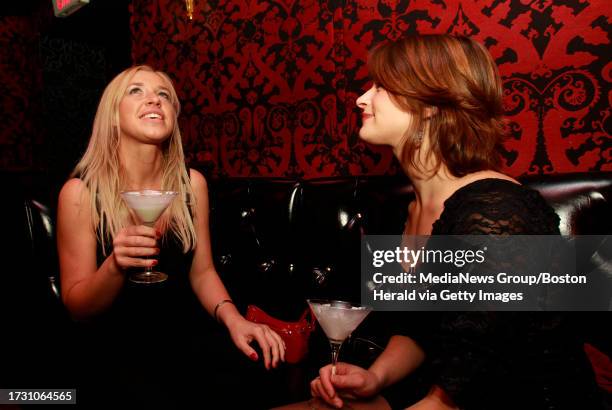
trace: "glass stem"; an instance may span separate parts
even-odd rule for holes
[[[334,342],[330,341],[331,350],[332,364],[332,375],[336,375],[336,367],[338,359],[339,353],[342,343]]]
[[[145,275],[149,276],[152,275],[153,269],[154,268],[150,265],[147,265],[145,268]],[[143,224],[149,227],[154,227],[154,223],[145,223]],[[151,257],[147,256],[146,255],[145,259],[151,259]]]

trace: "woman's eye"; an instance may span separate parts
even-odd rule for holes
[[[157,94],[161,97],[165,99],[170,100],[170,96],[168,92],[162,91],[161,91]]]
[[[142,92],[141,88],[137,87],[132,87],[134,88],[129,89],[128,93],[131,95],[136,94],[138,94]]]

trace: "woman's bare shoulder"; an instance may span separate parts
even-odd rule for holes
[[[198,171],[194,169],[190,168],[189,170],[190,176],[191,186],[195,194],[202,191],[207,192],[208,186],[207,188],[207,183],[206,179],[203,174]]]
[[[76,204],[80,205],[84,200],[87,201],[89,200],[89,191],[86,185],[81,179],[77,178],[71,178],[64,184],[59,194],[59,204]]]
[[[479,179],[499,179],[506,180],[512,182],[516,184],[520,184],[521,183],[514,178],[510,176],[497,171],[489,170],[486,171],[482,171],[482,175],[481,178],[476,178]]]

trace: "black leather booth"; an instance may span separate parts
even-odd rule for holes
[[[407,214],[407,205],[414,195],[410,182],[402,177],[375,177],[330,178],[311,180],[239,178],[210,182],[211,229],[216,267],[241,307],[254,303],[284,319],[297,318],[304,307],[306,297],[359,298],[360,252],[359,241],[363,234],[401,234]],[[561,233],[566,234],[587,235],[612,233],[612,172],[529,177],[521,179],[523,183],[540,191],[559,215]]]
[[[359,242],[363,234],[400,234],[407,215],[407,205],[414,194],[409,181],[402,177],[376,177],[331,178],[308,180],[265,178],[234,178],[209,181],[211,233],[215,265],[240,310],[245,311],[247,304],[256,304],[272,315],[285,320],[296,320],[306,307],[306,297],[359,298],[360,273]],[[2,282],[10,284],[9,306],[3,308],[16,327],[4,349],[13,349],[23,355],[38,352],[28,366],[55,381],[59,362],[50,358],[70,336],[70,322],[58,299],[58,272],[53,229],[54,212],[38,201],[41,196],[23,191],[4,211],[10,212],[9,236],[14,239],[5,260],[14,261],[2,273]],[[612,234],[612,172],[523,177],[522,182],[540,191],[560,216],[562,234]],[[290,389],[283,399],[298,398],[307,392],[307,381],[319,365],[327,362],[329,352],[324,337],[315,331],[310,355],[305,364],[296,365],[297,373],[290,369],[278,380],[280,388]],[[24,369],[18,357],[7,368],[14,368],[8,377],[18,373],[24,386],[36,387],[27,382],[33,373]],[[376,339],[364,343],[365,354],[376,354]],[[38,327],[36,331],[22,331],[27,321]],[[42,194],[42,201],[50,205],[49,197]],[[357,337],[351,351],[362,339]],[[64,359],[70,352],[62,352]],[[3,383],[6,388],[14,385]]]

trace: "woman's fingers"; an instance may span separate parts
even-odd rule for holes
[[[331,401],[331,397],[325,389],[323,388],[320,377],[318,377],[311,381],[311,395],[314,397],[319,397],[326,401],[326,402],[330,402]]]
[[[157,243],[156,239],[152,237],[137,235],[118,235],[115,239],[113,243],[115,247],[119,246],[130,247],[155,247]]]
[[[147,247],[146,248],[136,247],[126,247],[120,246],[114,248],[113,252],[117,263],[123,269],[130,267],[141,267],[154,266],[158,263],[157,259],[151,258],[159,253],[159,249]]]
[[[335,388],[331,381],[331,366],[325,366],[319,370],[319,379],[323,388],[330,397],[336,396]]]
[[[257,326],[253,332],[253,336],[259,345],[261,349],[264,356],[264,364],[266,369],[270,369],[271,355],[271,351],[270,353],[271,347],[268,342],[263,330],[262,326]]]
[[[160,235],[158,231],[154,228],[143,225],[132,225],[127,227],[122,230],[127,236],[142,236],[154,238],[158,238]]]
[[[123,256],[117,256],[116,258],[117,262],[120,266],[124,268],[131,267],[152,267],[158,264],[158,259],[148,259],[134,258]]]
[[[240,350],[253,361],[257,361],[258,360],[258,356],[256,352],[249,344],[248,338],[247,340],[241,340],[236,343],[237,348]]]
[[[338,408],[341,408],[343,404],[342,400],[335,394],[335,390],[332,395],[324,388],[322,382],[321,377],[316,377],[311,383],[311,395],[314,397],[319,397],[327,403]]]
[[[264,358],[264,362],[266,369],[273,367],[277,367],[279,360],[285,361],[285,344],[280,336],[266,325],[257,325],[253,333],[253,336],[261,348]]]
[[[122,269],[133,267],[151,267],[156,265],[158,261],[150,257],[157,255],[160,251],[157,245],[157,238],[161,235],[153,228],[142,225],[126,227],[119,231],[113,242],[113,252],[118,266]]]
[[[124,242],[124,246],[137,247],[155,247],[157,244],[157,240],[154,238],[142,236],[128,236]]]
[[[273,368],[276,368],[278,364],[278,360],[280,359],[280,353],[279,342],[274,337],[274,333],[268,328],[264,327],[263,331],[266,338],[268,342],[270,347],[271,357],[271,364]]]
[[[278,365],[278,360],[285,361],[285,353],[286,347],[284,342],[282,338],[274,331],[267,326],[264,326],[264,331],[272,347],[272,355],[273,361],[272,366],[275,367]]]
[[[134,247],[118,246],[114,248],[115,253],[119,254],[126,257],[134,258],[147,257],[156,255],[160,252],[159,248],[155,247]]]

